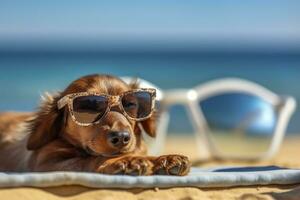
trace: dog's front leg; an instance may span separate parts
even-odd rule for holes
[[[117,158],[113,158],[106,161],[101,164],[96,171],[100,173],[109,174],[114,174],[135,175],[152,175],[156,174],[161,175],[176,175],[181,176],[185,175],[189,172],[190,168],[190,162],[186,156],[178,155],[165,155],[160,157],[140,156],[126,156]]]
[[[152,175],[153,173],[153,168],[154,166],[152,157],[138,156],[122,156],[124,157],[112,158],[107,160],[100,165],[96,171],[100,173],[109,174],[115,174],[132,175],[136,176],[139,175]]]
[[[153,164],[154,162],[154,166],[153,170],[154,174],[163,175],[173,175],[182,176],[187,175],[190,170],[191,164],[187,156],[179,155],[173,154],[175,155],[166,155],[160,156],[154,159]]]

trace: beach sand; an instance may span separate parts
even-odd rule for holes
[[[261,200],[267,199],[268,200],[295,199],[300,199],[300,184],[296,185],[276,186],[278,185],[266,186],[240,187],[226,188],[216,188],[204,189],[189,187],[162,189],[157,188],[153,189],[134,189],[128,190],[94,189],[78,186],[70,186],[43,188],[10,188],[0,189],[0,199],[14,200],[41,199],[45,200],[72,199],[80,199],[90,200],[103,199],[107,200],[110,199],[114,200],[121,199],[139,200],[144,199],[178,199],[182,200],[211,199],[231,199],[250,200],[254,199]],[[299,157],[300,153],[300,137],[290,136],[285,139],[282,147],[276,157],[268,161],[256,162],[240,162],[238,163],[230,161],[219,161],[195,162],[196,166],[203,167],[231,165],[261,165],[275,165],[283,167],[298,168],[300,167],[300,161]],[[193,138],[185,136],[186,137],[169,137],[165,153],[179,153],[187,155],[194,161],[197,161],[197,152],[195,143]]]

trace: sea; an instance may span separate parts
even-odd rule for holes
[[[199,85],[211,80],[228,77],[233,77],[245,79],[258,83],[276,93],[282,95],[289,95],[294,97],[300,103],[300,52],[286,53],[270,53],[266,54],[258,53],[242,53],[190,52],[0,52],[0,111],[32,111],[36,110],[40,100],[40,95],[47,91],[52,92],[64,89],[71,81],[84,75],[97,73],[123,76],[140,77],[153,83],[164,90],[179,88],[191,88]],[[193,131],[192,127],[187,116],[185,109],[180,106],[175,106],[170,109],[171,119],[169,127],[170,132],[176,134],[187,134]],[[300,134],[300,111],[298,107],[291,120],[287,132],[290,134]]]

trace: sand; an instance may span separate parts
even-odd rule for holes
[[[136,189],[128,190],[94,189],[78,186],[53,187],[40,189],[41,188],[10,188],[0,189],[0,199],[14,200],[41,199],[45,200],[72,199],[84,199],[88,200],[105,199],[111,199],[115,200],[120,199],[124,200],[127,199],[133,200],[150,199],[178,199],[182,200],[205,199],[233,199],[250,200],[254,199],[261,200],[265,199],[269,200],[292,199],[300,199],[300,184],[298,185],[278,186],[274,185],[270,186],[243,187],[225,188],[216,188],[204,189],[187,187],[164,189],[154,188],[156,189]],[[243,165],[276,165],[284,167],[300,167],[300,161],[299,157],[300,153],[300,137],[293,136],[286,138],[279,153],[274,159],[267,161],[251,163],[249,162],[240,162],[238,163],[230,161],[215,161],[197,162],[197,153],[193,138],[185,137],[173,137],[168,139],[168,143],[165,152],[168,153],[174,153],[179,152],[190,156],[190,157],[196,164],[196,166],[206,166]]]

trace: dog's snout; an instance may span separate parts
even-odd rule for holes
[[[130,133],[129,133],[125,131],[116,131],[114,132],[110,132],[108,135],[108,141],[112,146],[117,147],[122,147],[127,145],[130,141],[131,137],[130,138]]]

